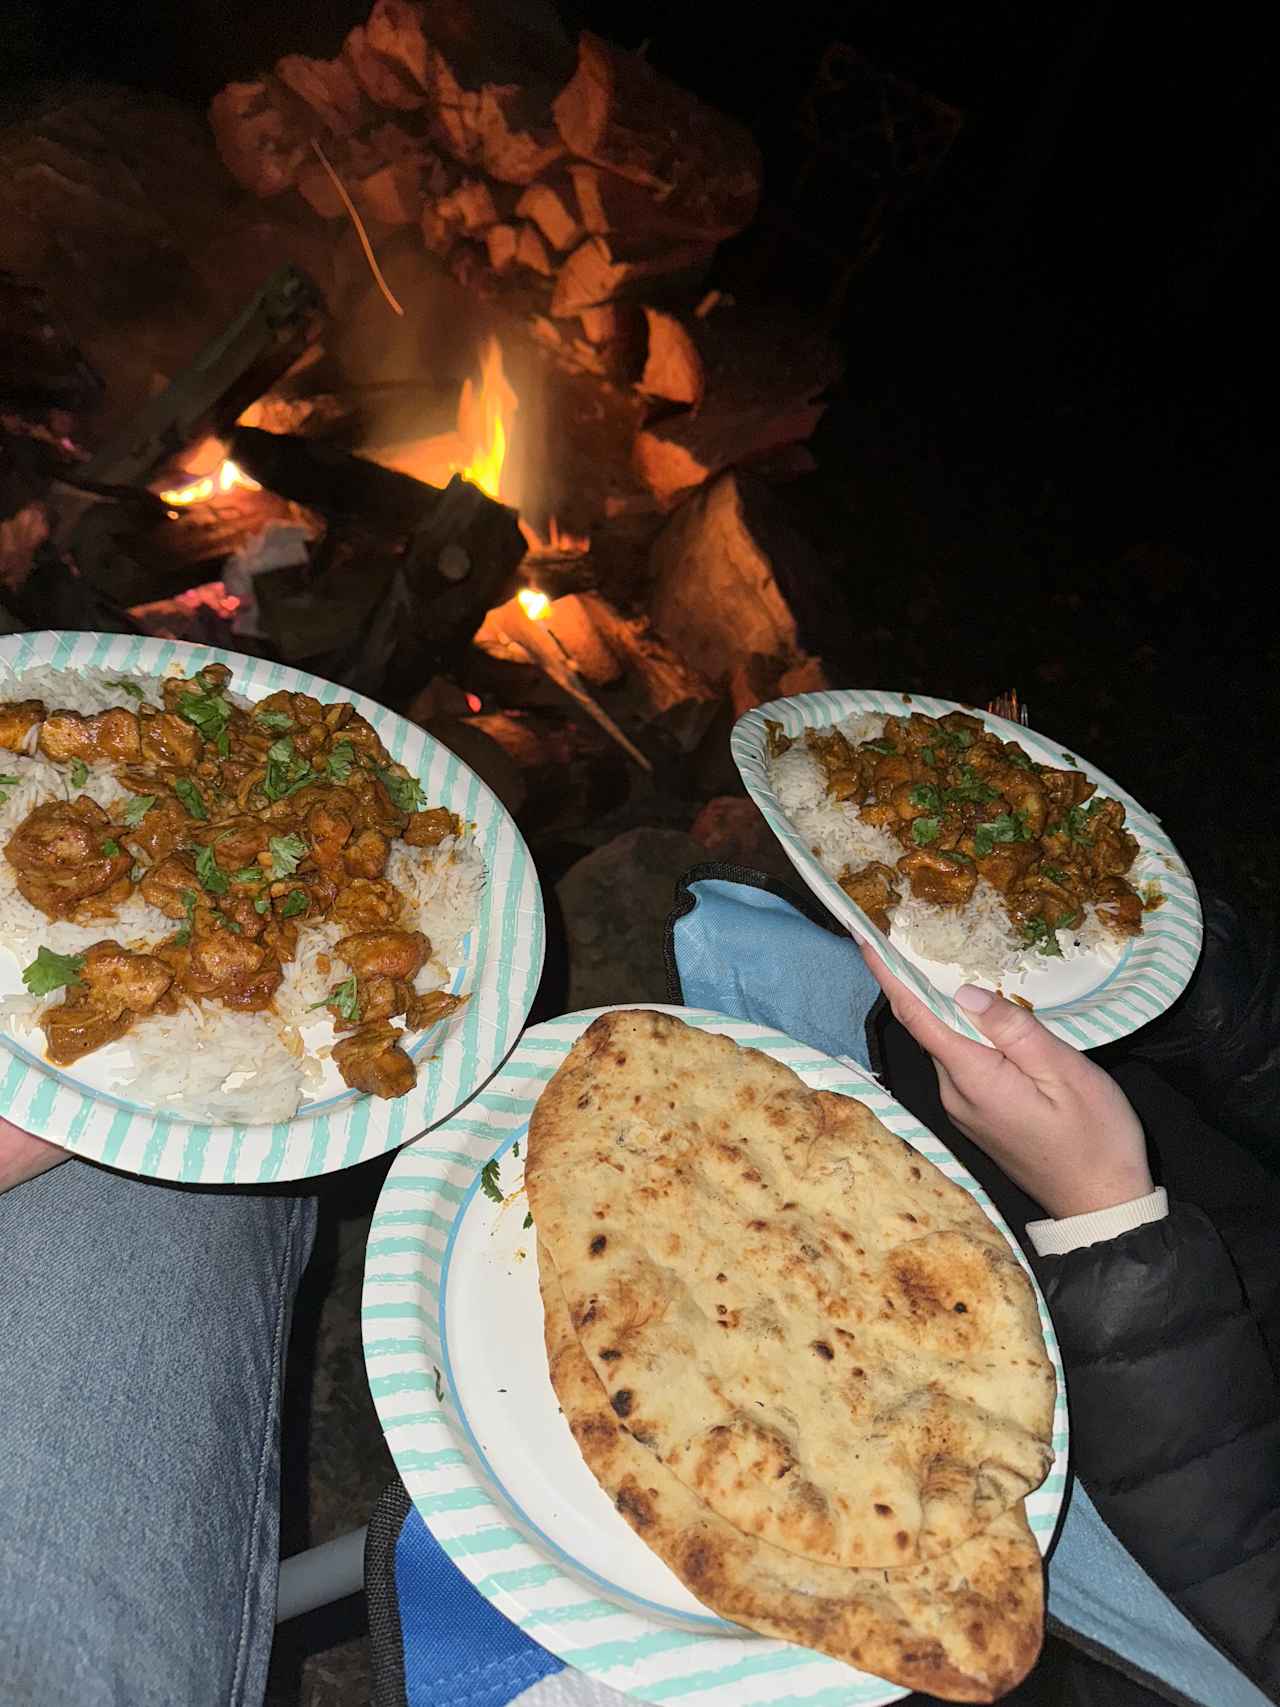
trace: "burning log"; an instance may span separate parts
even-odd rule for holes
[[[593,34],[582,34],[577,72],[553,104],[557,129],[571,153],[659,196],[670,218],[688,222],[689,230],[712,241],[733,235],[750,223],[759,201],[761,168],[758,150],[746,130],[664,79],[640,56],[617,49]]]
[[[283,111],[266,82],[230,83],[213,98],[208,112],[218,152],[229,172],[247,191],[264,198],[281,194],[293,185],[309,153],[306,133]]]
[[[702,277],[714,251],[708,245],[690,244],[657,252],[632,252],[601,237],[590,237],[575,250],[559,271],[550,311],[557,318],[566,318],[603,304],[651,289],[657,280],[686,282]]]
[[[785,672],[799,669],[808,662],[808,648],[825,635],[839,632],[847,619],[831,589],[831,576],[808,542],[795,529],[775,497],[762,484],[732,472],[721,476],[677,511],[653,545],[650,562],[654,585],[650,608],[655,629],[677,649],[688,665],[722,688],[738,677],[772,687]]]
[[[669,505],[725,468],[759,459],[809,439],[825,410],[820,394],[838,378],[842,364],[838,348],[820,336],[797,337],[794,328],[754,316],[745,320],[737,310],[683,320],[650,312],[650,358],[638,389],[667,401],[693,404],[692,410],[649,422],[636,437],[634,464],[658,500]]]
[[[468,179],[436,203],[435,212],[448,226],[452,226],[467,234],[482,233],[499,221],[499,213],[490,186],[483,179]]]
[[[557,179],[533,183],[523,193],[516,205],[516,215],[535,224],[552,249],[562,252],[570,251],[580,243],[585,233],[577,213],[577,205],[571,180],[564,174]]]
[[[379,43],[382,39],[377,31],[363,26],[356,26],[347,36],[343,49],[343,57],[360,87],[375,104],[404,112],[417,111],[426,105],[425,93],[400,65],[380,51]]]
[[[341,58],[327,61],[310,59],[300,55],[288,55],[277,61],[275,76],[335,136],[341,138],[353,135],[366,123],[370,115],[368,100],[352,74],[349,64]]]
[[[548,278],[552,276],[554,271],[545,243],[538,229],[531,223],[525,222],[520,225],[517,240],[516,259],[518,264],[527,269]]]
[[[139,413],[128,429],[104,446],[83,471],[87,479],[108,484],[131,484],[143,481],[163,462],[207,435],[224,436],[245,408],[262,396],[297,360],[319,332],[322,301],[313,283],[295,267],[285,267],[273,276],[233,323],[199,352],[193,363]]]

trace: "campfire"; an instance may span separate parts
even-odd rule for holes
[[[726,290],[715,274],[717,247],[751,220],[759,197],[760,161],[743,129],[597,36],[540,45],[476,19],[465,0],[447,15],[401,0],[379,0],[333,61],[290,55],[214,98],[210,133],[225,166],[271,222],[285,208],[290,230],[308,234],[303,261],[279,266],[223,325],[205,326],[161,389],[90,451],[65,434],[50,447],[56,495],[18,541],[33,597],[55,571],[94,591],[94,622],[263,652],[434,721],[465,722],[559,784],[577,754],[644,773],[689,766],[705,744],[719,751],[729,716],[775,692],[823,685],[813,639],[827,627],[824,572],[787,524],[777,487],[812,465],[806,447],[840,364],[833,347],[798,320]],[[313,283],[311,260],[332,250],[334,276]]]

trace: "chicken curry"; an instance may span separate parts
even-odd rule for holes
[[[394,842],[429,849],[463,828],[446,808],[428,808],[419,783],[389,756],[373,728],[349,703],[324,704],[305,694],[277,691],[246,710],[229,698],[230,670],[214,663],[191,678],[164,681],[162,709],[143,702],[88,715],[49,709],[38,699],[0,705],[0,746],[16,753],[35,749],[52,763],[70,765],[72,789],[84,785],[89,765],[108,763],[122,794],[107,808],[84,793],[36,805],[3,847],[22,896],[50,920],[107,925],[135,892],[174,923],[173,933],[143,953],[106,937],[79,955],[59,955],[43,947],[23,977],[32,994],[66,993],[41,1016],[50,1061],[65,1066],[123,1036],[142,1015],[175,1011],[184,999],[247,1012],[270,1010],[306,924],[321,920],[342,928],[331,954],[345,971],[321,1002],[339,1035],[331,1055],[347,1085],[389,1099],[411,1090],[417,1075],[403,1038],[438,1022],[466,999],[414,985],[433,947],[414,923],[414,904],[386,875]]]
[[[879,929],[887,931],[905,885],[912,897],[946,908],[964,907],[982,879],[998,891],[1005,913],[1026,944],[1050,956],[1061,954],[1056,932],[1081,924],[1088,904],[1111,933],[1130,936],[1142,930],[1143,900],[1127,879],[1140,847],[1126,827],[1123,803],[1096,795],[1096,786],[1078,769],[1056,769],[1034,761],[1017,743],[1000,741],[978,718],[956,710],[936,719],[919,713],[887,719],[880,737],[852,745],[839,730],[806,730],[805,741],[824,772],[828,797],[854,806],[861,820],[892,835],[905,850],[892,865],[877,860],[841,870],[838,883]],[[792,744],[777,725],[770,725],[770,741],[775,754]]]

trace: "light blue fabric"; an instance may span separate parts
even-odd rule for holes
[[[770,1026],[833,1055],[856,1059],[866,1067],[865,1022],[879,990],[852,940],[821,930],[781,898],[751,886],[714,878],[689,886],[696,906],[675,923],[674,948],[685,1002]],[[1206,1707],[1266,1707],[1267,1698],[1195,1629],[1114,1537],[1077,1481],[1049,1571],[1049,1610],[1061,1623]]]
[[[849,937],[839,936],[811,922],[787,902],[761,888],[722,879],[704,879],[689,887],[697,905],[675,924],[675,948],[684,1004],[753,1020],[809,1044],[830,1056],[852,1060],[869,1069],[864,1022],[880,991]]]
[[[280,1400],[292,1302],[314,1232],[314,1202],[306,1198],[168,1187],[73,1160],[0,1195],[0,1702],[46,1707],[246,1707],[262,1701],[273,1637],[277,1571]]]

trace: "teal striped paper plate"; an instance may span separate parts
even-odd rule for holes
[[[307,693],[324,702],[347,700],[373,725],[391,755],[419,779],[432,805],[444,805],[474,827],[486,874],[477,920],[467,937],[450,988],[470,993],[469,1001],[441,1024],[414,1040],[409,1050],[419,1061],[415,1090],[393,1102],[372,1098],[336,1085],[303,1102],[293,1119],[271,1125],[231,1125],[191,1121],[113,1096],[102,1056],[87,1056],[72,1070],[53,1068],[28,1038],[19,1039],[0,1028],[0,1114],[16,1125],[92,1160],[135,1174],[199,1184],[260,1184],[334,1172],[400,1146],[458,1109],[497,1068],[521,1030],[538,987],[544,948],[543,910],[536,872],[523,839],[497,797],[455,755],[420,729],[360,695],[283,665],[222,650],[135,636],[43,631],[0,639],[0,701],[7,677],[44,664],[61,669],[105,669],[131,675],[163,675],[176,664],[186,675],[214,661],[233,669],[232,691],[254,702],[279,689]],[[0,943],[0,995],[22,993],[16,959]]]
[[[551,1387],[544,1347],[535,1240],[522,1187],[524,1140],[533,1105],[581,1032],[606,1008],[572,1014],[529,1029],[493,1081],[445,1124],[405,1149],[389,1171],[366,1245],[362,1333],[370,1387],[393,1459],[424,1521],[458,1568],[510,1620],[570,1665],[639,1700],[655,1703],[696,1698],[708,1707],[873,1707],[902,1699],[908,1691],[808,1649],[743,1630],[708,1612],[620,1517],[579,1454]],[[1031,1274],[990,1199],[942,1145],[866,1073],[765,1028],[703,1011],[663,1007],[691,1025],[731,1037],[788,1065],[810,1087],[853,1096],[977,1200]],[[1062,1367],[1050,1318],[1037,1288],[1040,1319],[1057,1378],[1052,1472],[1025,1504],[1030,1523],[1043,1552],[1053,1536],[1066,1485],[1068,1422]],[[495,1161],[500,1203],[482,1189],[481,1167]]]
[[[787,816],[768,780],[766,723],[777,723],[791,737],[808,728],[822,729],[864,712],[900,717],[914,711],[935,717],[958,710],[977,716],[1002,740],[1016,740],[1037,760],[1059,769],[1070,763],[1126,807],[1126,825],[1141,849],[1130,877],[1137,885],[1153,882],[1165,899],[1145,915],[1141,936],[1128,941],[1118,958],[1089,953],[1070,960],[1048,960],[1027,973],[1003,978],[1001,991],[1023,997],[1050,1031],[1081,1049],[1095,1048],[1133,1032],[1165,1011],[1185,988],[1195,968],[1202,945],[1202,916],[1197,890],[1186,865],[1157,820],[1108,776],[1054,741],[1003,718],[949,700],[877,690],[813,692],[771,702],[744,714],[731,732],[731,751],[744,784],[806,885],[851,934],[869,942],[939,1018],[965,1035],[986,1042],[951,998],[966,978],[960,966],[929,960],[877,929],[843,890]]]

